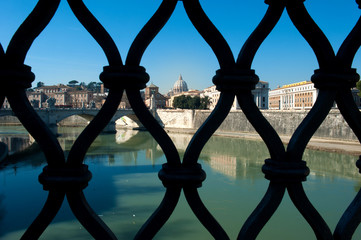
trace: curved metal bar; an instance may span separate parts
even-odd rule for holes
[[[0,60],[5,54],[5,52],[1,43],[0,44]]]
[[[281,140],[277,133],[271,125],[265,118],[259,110],[255,103],[254,104],[253,96],[251,92],[246,93],[237,95],[237,99],[241,108],[243,112],[247,118],[266,144],[268,149],[270,153],[271,159],[279,161],[284,161],[285,157],[285,149]]]
[[[286,189],[284,185],[270,182],[268,189],[265,195],[261,201],[242,227],[238,236],[237,239],[242,240],[246,240],[255,239],[268,221],[272,216],[277,209],[281,202],[283,198]]]
[[[37,142],[41,148],[44,153],[47,160],[49,166],[64,166],[65,162],[64,154],[62,149],[54,134],[48,128],[32,107],[28,99],[24,90],[20,90],[7,95],[8,100],[11,106],[13,111],[23,125],[32,136]]]
[[[67,192],[66,195],[71,209],[79,221],[95,239],[116,239],[115,235],[101,219],[93,210],[89,205],[84,196],[83,191],[78,191],[76,192]]]
[[[5,96],[4,95],[0,95],[0,109],[1,109],[3,104],[5,100]]]
[[[338,64],[342,64],[344,68],[351,68],[352,64],[352,63],[357,52],[360,47],[361,43],[361,18],[360,18],[353,29],[342,44],[338,51],[336,56],[339,61]]]
[[[356,196],[352,202],[346,210],[339,221],[334,232],[334,239],[337,240],[351,240],[354,233],[361,221],[361,191],[359,191]]]
[[[312,228],[318,240],[319,239],[329,240],[333,239],[332,237],[332,233],[328,226],[324,220],[313,206],[306,195],[302,186],[302,183],[298,183],[294,184],[291,184],[287,186],[288,193],[292,201],[303,216]]]
[[[172,166],[177,167],[181,166],[181,163],[178,152],[172,141],[168,135],[151,114],[146,107],[141,97],[139,90],[126,89],[126,93],[129,101],[131,105],[133,110],[138,118],[144,126],[158,143],[162,149],[166,157],[168,163]]]
[[[60,0],[39,0],[33,11],[31,13],[22,24],[16,32],[12,38],[9,44],[6,52],[7,58],[17,64],[23,64],[25,60],[26,55],[36,37],[39,35],[52,19],[60,3]]]
[[[291,161],[301,161],[303,153],[309,141],[313,135],[322,123],[327,116],[329,112],[333,105],[334,100],[336,96],[336,90],[319,90],[319,94],[315,103],[315,104],[305,118],[298,127],[292,136],[289,142],[287,149],[287,158]]]
[[[138,232],[134,238],[136,240],[153,239],[157,232],[159,231],[169,218],[173,212],[180,198],[181,188],[167,188],[165,195],[160,205]]]
[[[214,238],[215,239],[229,239],[229,237],[221,226],[204,205],[199,195],[196,187],[184,187],[183,189],[187,201],[192,210],[199,220],[203,225],[211,234]]]
[[[352,94],[350,90],[346,90],[342,91],[340,89],[338,93],[336,96],[336,102],[339,109],[342,115],[357,137],[360,142],[361,142],[361,114],[353,99]]]
[[[361,221],[361,191],[359,191],[354,199],[344,213],[338,223],[334,233],[334,239],[341,240],[351,239],[356,229]],[[350,90],[345,90],[343,91],[339,91],[336,97],[336,102],[341,113],[355,134],[361,143],[361,114],[359,110],[355,104]]]
[[[326,37],[308,13],[302,1],[296,0],[298,1],[287,1],[286,8],[290,18],[295,26],[312,48],[317,58],[319,65],[320,69],[333,69],[335,66],[335,54],[332,47],[330,43]]]
[[[114,91],[110,89],[107,99],[102,107],[98,113],[92,121],[88,125],[78,137],[74,143],[69,153],[68,157],[67,166],[73,167],[81,165],[88,149],[92,143],[110,121],[116,112],[122,98],[123,94],[123,89]]]
[[[110,65],[118,66],[122,66],[122,60],[120,54],[116,45],[110,35],[88,9],[85,5],[82,0],[67,0],[69,5],[71,8],[74,14],[80,22],[92,36],[102,48],[105,54]]]
[[[147,47],[168,21],[175,9],[178,0],[164,0],[156,12],[153,16],[142,29],[137,36],[133,42],[129,50],[126,61],[126,65],[140,66],[139,65],[142,57]]]
[[[250,69],[255,55],[259,48],[262,43],[270,33],[278,22],[284,10],[285,6],[284,1],[274,0],[269,2],[269,6],[267,11],[264,17],[260,23],[247,40],[240,51],[236,62],[237,68],[244,69]]]
[[[197,30],[212,49],[216,56],[220,65],[221,69],[227,70],[228,69],[233,69],[235,62],[233,54],[228,44],[221,34],[218,30],[209,19],[203,10],[199,2],[199,0],[195,0],[191,1],[187,0],[188,1],[183,1],[184,7],[186,11],[189,18]]]
[[[42,210],[35,220],[34,221],[26,231],[21,238],[21,239],[25,240],[26,239],[39,239],[42,234],[55,217],[60,209],[64,200],[66,194],[62,192],[50,191],[46,202]]]
[[[233,93],[224,93],[222,92],[220,96],[219,100],[215,108],[210,115],[194,135],[188,145],[183,158],[183,166],[191,166],[197,163],[200,154],[204,146],[209,139],[222,123],[227,116],[232,106],[235,96]]]

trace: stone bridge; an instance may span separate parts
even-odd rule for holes
[[[34,109],[40,117],[45,123],[53,132],[55,134],[59,133],[57,130],[59,122],[69,117],[77,115],[89,121],[91,121],[94,117],[99,111],[99,109],[91,109],[81,108],[77,109],[71,108],[48,108],[44,109]],[[136,124],[131,127],[139,126],[137,127],[143,127],[134,113],[132,109],[119,109],[115,114],[109,123],[102,132],[111,133],[116,131],[116,121],[121,118],[125,116],[132,120]],[[15,116],[11,109],[2,109],[0,112],[0,117],[7,116]],[[128,123],[124,122],[125,126]]]

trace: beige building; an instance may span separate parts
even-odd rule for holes
[[[286,110],[290,109],[294,110],[311,109],[315,102],[319,91],[315,88],[313,83],[309,81],[300,82],[286,85],[270,91],[269,94],[269,109],[282,110]]]
[[[167,97],[163,96],[160,92],[159,94],[159,87],[155,85],[152,83],[147,87],[145,88],[144,101],[145,105],[149,108],[151,104],[151,99],[153,94],[154,96],[154,103],[156,108],[161,109],[159,108],[164,108],[166,107]]]
[[[66,92],[69,94],[70,98],[70,104],[71,104],[73,108],[88,108],[90,104],[90,103],[93,99],[93,92],[87,91],[88,90],[84,90],[82,91],[74,91]]]
[[[27,91],[27,94],[29,102],[31,103],[34,108],[41,108],[43,103],[48,99],[48,98],[45,93],[41,92],[33,92]]]

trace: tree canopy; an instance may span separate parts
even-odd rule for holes
[[[356,87],[360,92],[358,94],[361,98],[361,81],[359,81],[356,83]]]
[[[189,109],[207,109],[208,107],[209,101],[208,97],[201,98],[198,96],[194,96],[194,97],[182,95],[178,97],[176,97],[174,98],[173,105],[174,108]]]

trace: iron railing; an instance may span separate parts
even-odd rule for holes
[[[110,91],[103,107],[77,139],[66,158],[56,138],[37,115],[26,97],[25,90],[35,78],[29,66],[24,65],[25,58],[33,42],[47,25],[56,13],[60,0],[39,0],[36,6],[14,35],[6,50],[0,45],[0,79],[2,86],[0,92],[0,106],[6,97],[16,115],[27,130],[37,141],[45,155],[48,164],[39,177],[39,181],[49,193],[47,201],[37,217],[23,235],[22,239],[38,239],[57,214],[66,198],[75,216],[95,239],[116,239],[114,233],[91,208],[82,192],[91,178],[91,174],[83,161],[89,147],[115,113],[125,90],[135,114],[162,148],[167,160],[158,175],[166,189],[163,201],[138,232],[134,239],[152,239],[171,216],[183,191],[189,205],[199,220],[215,239],[229,239],[228,235],[204,205],[197,191],[207,176],[197,161],[203,147],[229,113],[233,101],[236,96],[244,113],[267,145],[270,155],[261,169],[270,183],[264,197],[240,230],[238,239],[255,239],[265,225],[275,212],[287,191],[293,203],[312,228],[318,239],[350,239],[361,220],[361,195],[360,191],[345,212],[333,232],[309,200],[301,182],[306,180],[309,170],[302,158],[306,145],[327,115],[335,101],[347,122],[357,136],[361,141],[361,115],[352,98],[350,89],[359,80],[359,76],[351,66],[355,55],[361,43],[361,21],[359,20],[336,54],[326,37],[308,13],[302,0],[265,0],[269,7],[263,19],[245,43],[236,60],[224,38],[208,18],[198,0],[184,0],[183,5],[191,22],[212,49],[219,63],[220,67],[213,80],[221,94],[218,104],[206,121],[194,135],[187,148],[182,161],[170,138],[149,112],[143,102],[140,93],[150,78],[140,62],[148,46],[171,17],[178,0],[164,0],[157,11],[140,32],[132,44],[124,64],[116,45],[110,36],[81,0],[71,0],[67,1],[76,17],[102,48],[109,63],[100,75],[100,79]],[[278,135],[261,113],[253,101],[251,91],[259,80],[251,66],[255,55],[260,46],[277,24],[285,9],[295,26],[314,51],[320,66],[311,79],[319,90],[319,95],[314,106],[294,133],[286,150]],[[357,167],[361,168],[361,160],[357,160]]]

